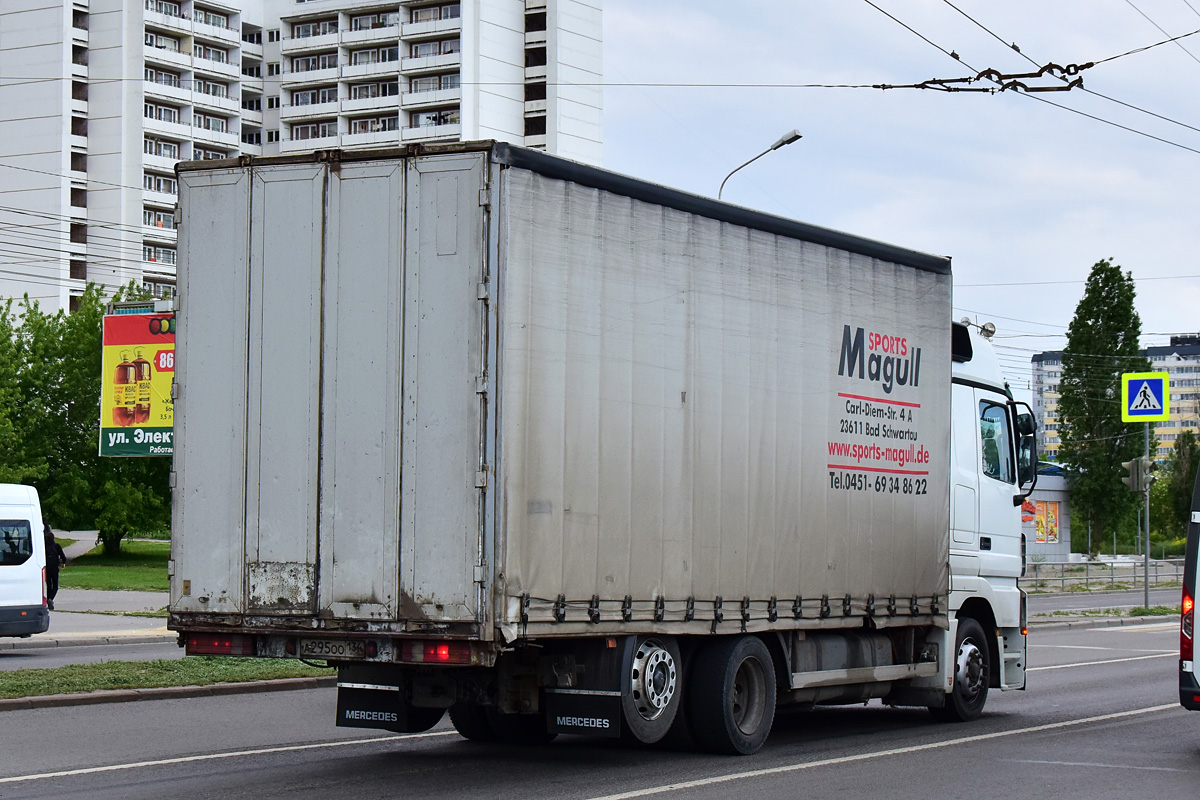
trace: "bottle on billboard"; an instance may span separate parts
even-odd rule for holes
[[[136,369],[131,360],[131,353],[123,350],[120,355],[122,360],[116,368],[114,375],[114,395],[113,420],[116,425],[124,427],[133,424],[135,417],[135,411],[137,387]]]
[[[147,422],[150,418],[151,394],[151,385],[152,367],[150,362],[146,359],[142,348],[136,348],[135,353],[136,357],[133,362],[136,385],[136,400],[134,408],[134,422],[138,424]]]

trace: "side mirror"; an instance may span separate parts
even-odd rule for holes
[[[1036,422],[1032,412],[1025,403],[1011,403],[1014,416],[1014,427],[1019,437],[1017,443],[1018,482],[1021,492],[1013,497],[1014,506],[1019,506],[1032,492],[1037,482],[1037,469]]]

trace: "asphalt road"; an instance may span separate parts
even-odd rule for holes
[[[1144,606],[1144,588],[1130,591],[1031,594],[1028,599],[1029,603],[1028,607],[1030,618],[1034,619],[1037,615],[1060,611],[1095,609],[1125,609]],[[1172,607],[1178,607],[1181,601],[1181,588],[1176,587],[1165,589],[1152,589],[1150,593],[1150,604]]]
[[[21,649],[0,649],[0,672],[13,670],[53,668],[69,665],[99,663],[114,661],[141,661],[157,659],[178,659],[184,657],[184,650],[173,642],[66,646]]]
[[[1177,706],[1175,621],[1136,627],[1036,631],[1030,643],[1030,691],[991,695],[984,718],[970,725],[938,725],[923,710],[889,709],[874,705],[781,714],[766,748],[753,757],[738,758],[626,748],[606,741],[564,737],[543,748],[477,745],[462,740],[444,724],[427,734],[402,736],[333,728],[335,693],[332,689],[8,712],[0,713],[0,798],[18,798],[294,798],[317,797],[526,798],[675,797],[682,798],[773,797],[917,798],[969,796],[973,798],[1193,798],[1200,780],[1200,718]]]

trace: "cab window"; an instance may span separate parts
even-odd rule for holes
[[[27,520],[0,520],[0,566],[12,566],[21,564],[28,560],[33,554],[33,542],[30,525]]]
[[[987,477],[1008,483],[1015,483],[1015,471],[1013,461],[1007,409],[1003,406],[984,401],[980,403],[980,428],[981,438],[982,470]]]

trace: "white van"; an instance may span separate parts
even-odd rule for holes
[[[12,636],[23,637],[49,630],[49,615],[46,594],[46,553],[39,499],[35,488],[13,484],[0,484],[0,636]]]

